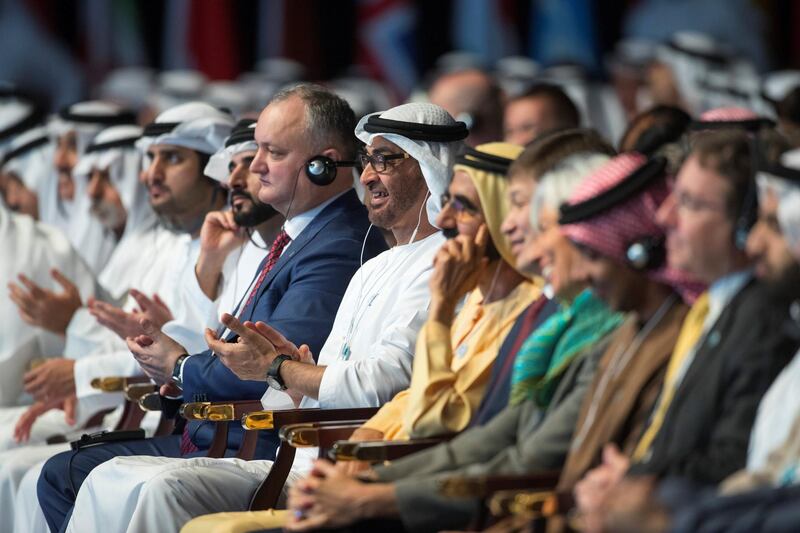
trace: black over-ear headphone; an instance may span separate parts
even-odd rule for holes
[[[583,202],[571,205],[563,204],[560,208],[559,224],[568,224],[578,222],[597,215],[621,203],[640,191],[656,179],[663,178],[667,163],[666,158],[658,156],[649,160],[620,183],[604,192]],[[628,244],[626,251],[626,257],[631,267],[637,270],[654,270],[663,265],[666,259],[665,241],[663,237],[643,237]]]
[[[666,260],[666,250],[664,238],[643,237],[634,241],[627,246],[626,253],[626,257],[630,265],[636,270],[642,271],[647,270],[654,270],[662,266]]]
[[[327,156],[317,155],[309,159],[305,164],[305,174],[312,183],[318,186],[326,186],[331,184],[335,180],[338,167],[356,167],[357,161],[335,161]]]

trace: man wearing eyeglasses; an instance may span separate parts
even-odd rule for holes
[[[762,396],[796,349],[794,341],[782,330],[789,310],[761,279],[754,279],[745,247],[749,227],[756,217],[756,190],[752,176],[750,147],[745,133],[731,130],[706,133],[697,139],[692,152],[678,173],[673,193],[660,208],[657,219],[666,228],[668,261],[671,266],[684,269],[709,286],[694,304],[682,326],[659,397],[630,460],[618,453],[606,453],[600,466],[588,473],[575,487],[576,501],[592,532],[601,526],[606,506],[626,492],[615,490],[624,476],[680,477],[696,485],[715,485],[745,465],[751,428]]]
[[[236,346],[208,339],[221,361],[241,380],[266,382],[270,386],[261,401],[265,408],[350,408],[382,405],[409,385],[417,334],[427,319],[430,302],[429,282],[435,256],[445,241],[434,225],[439,209],[435,202],[428,202],[433,190],[441,193],[449,180],[455,158],[467,133],[466,127],[432,104],[407,104],[361,119],[355,133],[367,146],[360,156],[364,169],[360,179],[367,193],[365,201],[371,224],[390,231],[398,245],[364,263],[351,280],[337,312],[331,332],[317,355],[305,345],[298,347],[261,321],[256,323],[258,334],[227,314],[222,322],[241,338]],[[123,462],[111,461],[96,468],[85,482],[76,501],[68,531],[89,530],[102,523],[104,531],[149,530],[177,531],[190,518],[212,512],[246,510],[252,495],[271,469],[272,461],[231,461],[201,457],[180,462],[164,459],[162,471],[121,485],[120,479],[136,479],[131,468],[148,468],[147,461],[138,465],[129,457]],[[315,449],[298,450],[290,479],[307,471],[318,453]],[[181,485],[179,499],[173,496],[177,485]],[[113,503],[106,497],[109,493],[117,494]],[[236,348],[249,348],[244,357]],[[296,354],[297,360],[282,354]]]

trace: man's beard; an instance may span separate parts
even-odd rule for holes
[[[800,263],[792,261],[791,265],[781,272],[778,278],[773,280],[765,281],[766,289],[771,300],[781,305],[785,304],[787,305],[792,302],[800,299]]]
[[[117,206],[101,201],[97,202],[93,202],[90,209],[91,214],[107,229],[114,232],[124,224],[126,216],[124,211]]]
[[[229,201],[232,201],[235,197],[240,196],[246,199],[250,202],[250,207],[244,206],[242,210],[233,210],[233,217],[234,221],[239,227],[252,228],[270,219],[278,213],[271,205],[262,202],[245,191],[241,190],[233,190],[230,195]]]
[[[386,229],[391,229],[404,214],[414,207],[419,198],[420,192],[427,189],[424,179],[421,173],[414,177],[409,176],[408,183],[404,183],[399,187],[394,190],[388,191],[390,200],[379,212],[373,210],[371,206],[371,191],[367,191],[367,200],[366,205],[370,222],[376,226]]]

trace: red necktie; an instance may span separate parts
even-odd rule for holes
[[[277,262],[281,255],[283,250],[291,240],[286,231],[282,230],[276,237],[271,246],[266,263],[258,277],[252,290],[249,295],[245,304],[242,308],[242,313],[252,303],[256,296],[260,287],[267,275]],[[180,447],[181,454],[185,455],[199,451],[196,445],[191,441],[188,430],[188,423],[183,430]]]
[[[283,250],[291,239],[285,231],[281,230],[272,243],[268,256],[267,261],[258,278],[245,304],[242,308],[242,312],[246,308],[251,305],[257,294],[260,287],[267,275],[277,262],[281,255]]]

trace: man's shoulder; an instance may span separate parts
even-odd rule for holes
[[[721,314],[721,318],[727,316],[730,322],[737,324],[743,323],[750,324],[750,327],[756,327],[760,324],[772,324],[776,322],[781,322],[787,317],[788,309],[781,305],[777,305],[767,286],[759,280],[751,279],[732,297]]]

